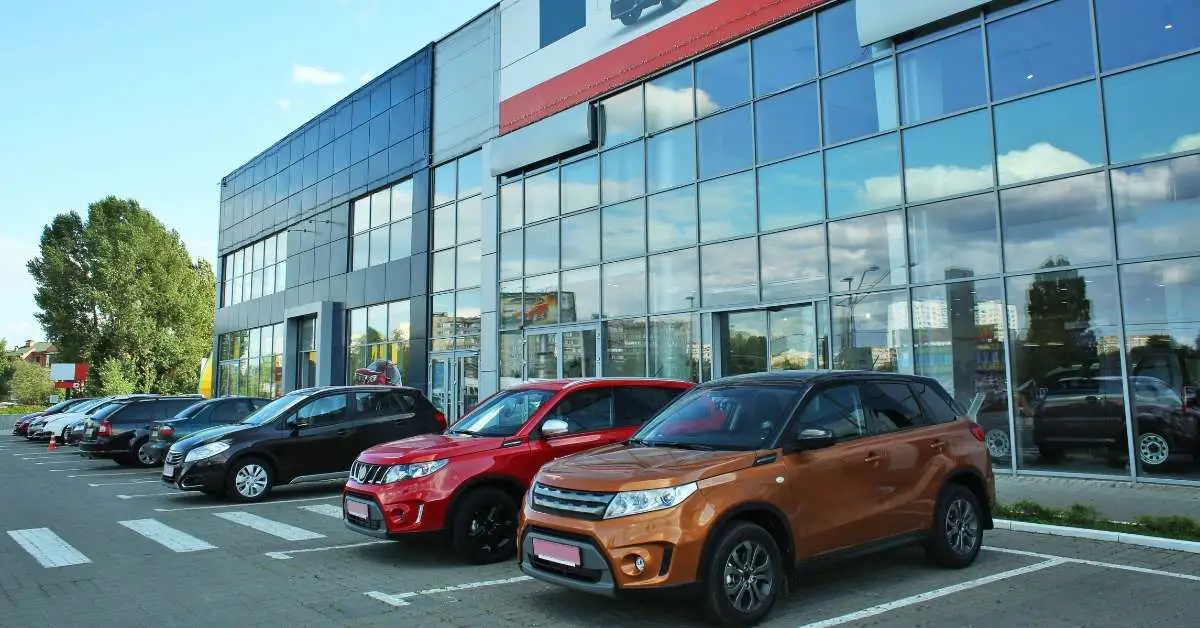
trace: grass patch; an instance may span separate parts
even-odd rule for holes
[[[39,412],[46,409],[46,406],[17,405],[8,407],[0,408],[0,415],[16,415],[21,416],[35,412]]]
[[[1064,509],[1051,508],[1030,500],[1021,500],[1010,505],[996,504],[993,515],[1001,519],[1136,534],[1190,541],[1200,541],[1200,521],[1184,516],[1140,516],[1133,522],[1114,522],[1103,517],[1092,507],[1076,503]]]

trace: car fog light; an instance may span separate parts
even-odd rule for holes
[[[639,573],[645,570],[645,562],[643,558],[639,556],[634,559],[634,567]]]

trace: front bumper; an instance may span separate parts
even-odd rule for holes
[[[177,465],[164,465],[163,470],[162,481],[166,486],[183,491],[201,491],[214,492],[222,490],[226,484],[228,458],[222,454],[212,458],[191,462],[183,462]]]
[[[395,539],[411,534],[433,532],[443,529],[453,492],[444,482],[443,471],[430,476],[384,485],[362,484],[351,478],[346,483],[343,502],[343,520],[347,528],[359,533],[379,538]],[[367,519],[350,516],[344,505],[347,500],[367,504],[369,515]]]
[[[154,455],[157,464],[163,462],[172,443],[164,441],[157,441],[151,440],[144,447],[148,452]]]

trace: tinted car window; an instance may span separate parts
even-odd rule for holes
[[[866,434],[864,412],[858,388],[853,385],[838,385],[826,389],[812,397],[801,413],[799,419],[798,430],[807,427],[823,427],[831,430],[839,441],[857,438]]]
[[[616,426],[637,426],[643,424],[682,393],[683,389],[660,387],[616,387],[614,391],[614,413]]]
[[[656,446],[701,449],[744,450],[757,449],[771,442],[782,429],[801,393],[800,389],[782,386],[747,384],[742,385],[704,389],[696,391],[658,415],[635,434],[634,440]]]
[[[398,391],[377,391],[375,392],[364,392],[355,394],[356,411],[358,418],[368,418],[410,413],[414,411],[415,404],[410,396]]]
[[[153,403],[147,402],[124,404],[117,406],[117,409],[106,417],[111,423],[132,423],[140,421],[147,421],[156,418],[156,409]]]
[[[347,420],[348,411],[347,394],[338,394],[324,397],[315,400],[301,408],[297,414],[299,418],[306,419],[312,427],[317,427],[337,424]]]
[[[946,396],[933,387],[922,383],[912,383],[912,387],[917,394],[924,406],[926,413],[926,418],[933,423],[939,424],[952,422],[956,419],[959,413],[953,406]]]
[[[172,417],[180,412],[197,403],[197,399],[168,399],[152,402],[146,405],[154,406],[154,418],[162,418]]]
[[[576,433],[607,429],[613,425],[612,410],[612,390],[608,388],[596,388],[569,394],[550,411],[547,418],[565,421],[568,426],[568,433]]]
[[[490,436],[509,436],[515,434],[539,409],[547,401],[553,396],[552,392],[544,390],[517,390],[513,391],[502,391],[488,398],[451,427],[450,433],[457,433]]]
[[[921,426],[925,424],[919,405],[909,387],[902,383],[893,383],[874,382],[861,384],[860,388],[869,421],[869,430],[873,433],[887,433]]]

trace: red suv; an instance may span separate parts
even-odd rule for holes
[[[343,491],[343,521],[350,530],[376,537],[394,539],[413,533],[447,530],[456,553],[464,560],[478,565],[508,559],[515,553],[515,537],[521,500],[535,474],[545,463],[569,455],[627,440],[640,426],[694,384],[682,381],[654,379],[596,379],[533,381],[493,394],[443,433],[418,436],[375,446],[359,454]]]

